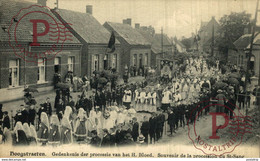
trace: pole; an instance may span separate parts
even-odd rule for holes
[[[246,76],[244,90],[246,93],[246,102],[247,104],[247,94],[248,96],[247,89],[247,83],[250,78],[249,77],[249,73],[248,75],[250,66],[250,61],[252,54],[253,44],[255,32],[257,17],[259,10],[258,12],[259,0],[257,0],[257,2],[255,14],[255,18],[253,22],[252,35],[251,34],[250,46],[248,56],[247,67],[246,72]],[[246,104],[246,114],[246,116],[248,112],[248,108]],[[258,84],[260,84],[259,77],[258,79]]]
[[[212,37],[211,50],[211,56],[214,56],[214,24],[213,22],[212,31]],[[213,19],[213,18],[212,17],[212,19]]]
[[[163,26],[161,29],[161,52],[163,56],[164,59],[163,48]]]

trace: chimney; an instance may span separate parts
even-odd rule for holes
[[[123,24],[127,24],[127,19],[123,19]]]
[[[86,8],[86,13],[90,14],[91,16],[93,12],[93,6],[91,5],[87,5]]]
[[[140,28],[140,23],[135,23],[135,28],[138,29]]]
[[[126,20],[128,25],[132,26],[131,25],[131,18],[127,18]]]
[[[37,4],[40,4],[42,6],[47,6],[47,0],[37,0]]]

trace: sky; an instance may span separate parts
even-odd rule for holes
[[[253,19],[256,7],[256,0],[72,0],[59,0],[59,8],[72,10],[80,12],[86,12],[86,5],[93,5],[93,16],[102,24],[107,21],[113,22],[117,22],[122,23],[122,20],[126,18],[132,18],[132,26],[133,28],[135,23],[140,23],[141,26],[147,26],[152,25],[155,29],[156,33],[160,33],[162,27],[164,33],[168,34],[168,36],[181,38],[183,36],[190,37],[192,32],[195,33],[199,28],[202,21],[209,21],[214,15],[217,21],[224,15],[233,12],[240,12],[245,11],[251,14]],[[54,8],[56,0],[47,0],[47,4],[50,8]],[[37,2],[37,0],[25,0],[32,2]]]

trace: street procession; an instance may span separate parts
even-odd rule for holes
[[[206,122],[210,124],[214,113],[220,113],[231,122],[243,116],[250,116],[254,131],[246,137],[259,143],[259,112],[260,98],[259,77],[260,43],[259,28],[251,23],[255,16],[245,12],[237,13],[233,12],[222,17],[211,16],[196,28],[189,37],[171,35],[165,27],[141,26],[139,21],[133,26],[134,19],[130,18],[123,19],[123,23],[113,22],[105,20],[103,25],[94,17],[99,15],[95,11],[95,6],[87,5],[84,12],[73,11],[57,5],[48,9],[38,6],[46,6],[46,0],[34,2],[7,0],[2,1],[0,7],[1,18],[0,39],[1,74],[0,95],[0,145],[50,147],[83,146],[91,146],[100,148],[133,146],[150,147],[170,143],[174,144],[176,140],[188,139],[189,128]],[[54,55],[46,53],[54,49],[47,33],[52,27],[47,31],[45,21],[55,20],[59,27],[52,32],[57,32],[64,26],[64,31],[58,34],[65,34],[62,38],[71,37],[60,45],[55,43],[56,47],[63,49]],[[19,14],[26,14],[26,7],[31,5],[30,10],[45,12],[53,18],[45,18],[43,14],[34,16],[43,21],[37,22],[31,21],[28,26],[23,23],[26,19]],[[29,49],[27,54],[21,55],[17,54],[17,49],[12,50],[14,43],[24,42],[25,50]],[[220,124],[215,132],[219,135],[223,133]],[[45,57],[36,56],[46,49]],[[225,23],[227,16],[234,26]],[[12,38],[14,29],[18,40]],[[39,41],[39,45],[31,46],[35,41]],[[27,28],[29,35],[25,36]],[[35,54],[32,58],[29,53]],[[18,24],[15,28],[13,22]],[[236,21],[241,18],[241,23]]]

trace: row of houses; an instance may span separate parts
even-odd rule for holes
[[[133,66],[137,68],[144,67],[156,67],[160,70],[160,61],[164,60],[173,61],[174,50],[173,43],[166,34],[156,34],[151,26],[150,27],[140,26],[140,24],[136,24],[134,29],[131,24],[131,19],[124,19],[123,23],[107,22],[100,24],[93,15],[93,10],[92,6],[86,6],[86,13],[79,12],[62,9],[49,9],[45,7],[32,8],[28,7],[36,4],[28,2],[11,1],[5,0],[0,3],[0,23],[1,27],[0,32],[0,94],[6,93],[6,97],[1,97],[0,102],[16,99],[20,96],[23,96],[23,90],[25,85],[34,86],[40,91],[47,91],[53,89],[53,78],[55,73],[60,73],[63,80],[69,71],[72,71],[74,75],[82,77],[86,74],[89,78],[94,71],[100,71],[110,69],[115,69],[120,75],[124,75],[125,69]],[[50,15],[56,23],[65,27],[64,34],[68,31],[70,35],[69,41],[64,41],[61,46],[56,46],[63,49],[51,59],[44,57],[36,57],[33,62],[23,58],[16,55],[14,50],[10,43],[19,43],[23,47],[25,56],[27,51],[38,54],[45,52],[52,47],[53,43],[47,35],[39,36],[37,42],[41,45],[37,46],[31,44],[34,42],[33,25],[30,23],[20,23],[20,17],[14,17],[17,13],[21,13],[21,9],[30,9],[30,12],[41,12],[45,14],[37,14],[32,17],[28,13],[25,20],[37,19],[49,21],[50,19],[46,15]],[[109,53],[108,44],[112,31],[115,36],[115,50]],[[19,23],[15,29],[16,36],[20,39],[10,39],[10,25]],[[39,31],[37,29],[37,33],[45,32],[46,28],[37,23]],[[38,0],[37,6],[46,6],[46,0]]]
[[[250,46],[252,33],[251,34],[252,26],[248,25],[244,30],[244,34],[234,42],[229,42],[229,44],[227,44],[228,48],[228,49],[224,54],[219,52],[218,45],[213,43],[219,41],[217,40],[225,35],[219,32],[221,27],[214,17],[209,21],[207,22],[201,22],[201,26],[198,32],[200,39],[198,42],[198,50],[202,52],[211,53],[212,47],[214,52],[214,56],[221,60],[221,59],[225,59],[228,63],[232,65],[236,65],[237,67],[241,67],[245,70],[247,69],[248,59],[250,60],[249,63],[249,70],[256,79],[259,79],[260,61],[260,49],[259,51],[260,34],[259,36],[260,31],[259,27],[256,27],[256,34],[254,39],[252,55],[250,59],[248,56]]]

